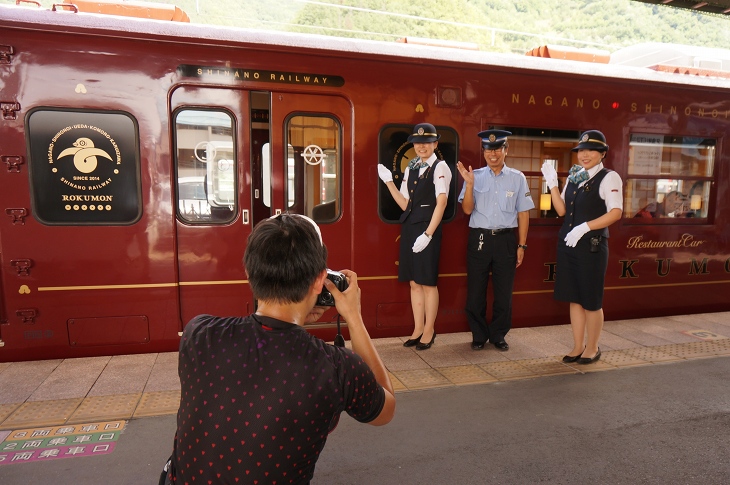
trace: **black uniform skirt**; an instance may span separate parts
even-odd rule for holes
[[[411,224],[406,223],[402,224],[400,243],[399,264],[399,272],[398,277],[399,281],[413,281],[418,284],[428,286],[437,286],[438,269],[442,232],[440,225],[434,233],[431,241],[425,249],[418,253],[414,253],[412,249],[415,240],[427,229],[429,222],[422,222]]]
[[[599,244],[599,252],[590,253],[590,237],[583,237],[575,247],[567,247],[563,240],[559,241],[557,251],[556,280],[554,290],[554,299],[580,304],[585,310],[596,311],[601,309],[604,291],[605,277],[609,255],[607,238],[603,237]]]

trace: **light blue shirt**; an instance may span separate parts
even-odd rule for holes
[[[508,168],[505,164],[498,176],[487,166],[473,171],[474,175],[474,182],[473,193],[475,205],[474,209],[470,216],[469,227],[487,229],[514,228],[518,226],[517,216],[519,212],[527,211],[535,207],[525,176],[519,170]],[[464,198],[466,187],[465,182],[457,201],[462,202]]]

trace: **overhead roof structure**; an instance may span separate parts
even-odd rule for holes
[[[651,4],[666,5],[672,7],[698,11],[701,12],[721,15],[730,17],[730,0],[715,0],[707,2],[703,2],[694,0],[633,0]]]

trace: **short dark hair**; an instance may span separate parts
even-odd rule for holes
[[[264,220],[257,224],[248,239],[243,261],[254,298],[262,300],[284,303],[297,303],[304,299],[311,285],[326,267],[327,251],[312,221],[296,214],[282,214],[282,215]]]

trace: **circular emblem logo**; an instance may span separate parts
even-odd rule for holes
[[[581,137],[581,142],[587,142],[589,138],[588,134],[584,134],[582,138]]]
[[[424,131],[423,127],[419,127],[418,131],[417,129],[417,133],[420,137],[421,136],[423,135],[425,131]]]
[[[496,136],[494,134],[490,134],[488,139],[489,139],[490,142],[494,142],[496,140]]]
[[[61,196],[66,211],[111,211],[112,196],[106,194],[115,177],[119,175],[121,166],[121,153],[116,141],[104,130],[96,126],[84,124],[69,125],[56,133],[48,147],[47,154],[50,170],[65,187],[72,190]]]

